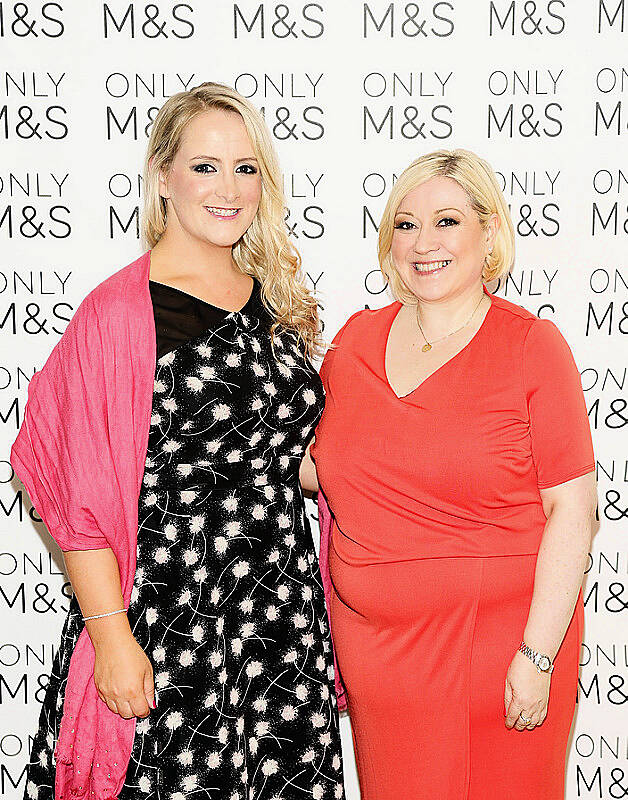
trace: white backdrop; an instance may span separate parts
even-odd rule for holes
[[[586,623],[577,714],[567,768],[567,798],[620,798],[628,795],[626,579],[628,572],[628,402],[627,398],[628,270],[626,251],[628,228],[628,3],[623,0],[448,0],[433,2],[275,2],[201,0],[152,2],[0,1],[0,795],[13,800],[24,792],[24,766],[69,593],[58,552],[11,470],[7,455],[22,416],[29,377],[42,365],[80,301],[93,286],[142,252],[137,236],[142,162],[150,122],[167,96],[206,80],[226,81],[265,110],[284,168],[290,232],[303,255],[308,282],[318,296],[329,340],[353,310],[390,303],[376,260],[376,225],[394,178],[416,156],[439,147],[467,147],[487,158],[498,172],[517,228],[517,263],[513,275],[498,289],[502,295],[559,324],[580,366],[594,437],[599,481],[600,527],[590,560],[585,591]],[[352,761],[349,720],[343,719],[348,799],[360,797]]]

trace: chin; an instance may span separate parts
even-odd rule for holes
[[[445,291],[430,291],[423,289],[413,292],[419,301],[420,300],[426,302],[437,302],[446,298],[449,293]]]
[[[431,279],[425,280],[426,279],[416,280],[413,275],[407,283],[408,287],[415,296],[420,299],[431,300],[437,300],[448,295],[452,288],[443,281]]]
[[[220,222],[209,226],[203,226],[202,234],[204,239],[212,244],[225,247],[232,246],[242,238],[250,226],[250,222],[243,220],[239,220],[239,224],[235,225],[231,225]]]
[[[222,247],[233,246],[241,237],[243,232],[233,232],[229,235],[209,235],[206,237],[208,242]]]
[[[232,247],[239,241],[246,231],[246,229],[242,230],[238,229],[229,232],[225,231],[213,231],[209,232],[205,230],[200,233],[199,238],[207,244],[223,248]]]

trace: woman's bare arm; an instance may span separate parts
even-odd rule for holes
[[[92,620],[85,623],[96,653],[94,679],[99,695],[111,710],[125,718],[146,716],[154,705],[154,688],[152,667],[146,655],[133,636],[125,612]],[[124,608],[118,564],[113,551],[108,549],[63,552],[66,568],[84,617],[115,611]]]
[[[596,477],[592,472],[540,492],[544,511],[547,519],[537,559],[533,597],[523,637],[526,644],[534,650],[547,655],[553,660],[561,644],[571,619],[582,582],[592,536],[594,514],[596,506]],[[505,690],[506,726],[521,729],[526,726],[518,719],[521,711],[533,720],[532,724],[539,724],[545,719],[549,694],[550,674],[539,674],[534,664],[522,653],[517,651],[509,668]]]
[[[534,591],[524,637],[527,644],[534,649],[547,654],[553,659],[560,646],[572,616],[576,601],[583,579],[592,537],[593,522],[597,501],[595,473],[591,472],[585,475],[548,489],[540,490],[543,507],[547,520],[537,559]]]

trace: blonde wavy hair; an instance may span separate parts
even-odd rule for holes
[[[188,91],[178,93],[169,98],[161,108],[153,124],[146,155],[144,170],[144,207],[142,219],[142,237],[147,248],[151,249],[165,232],[167,223],[167,204],[159,190],[159,173],[167,172],[179,149],[184,131],[189,122],[201,113],[214,109],[237,114],[242,118],[259,165],[261,176],[261,198],[255,218],[240,240],[233,245],[233,260],[241,271],[260,280],[263,303],[275,319],[270,331],[273,339],[279,327],[294,331],[308,359],[321,354],[322,342],[316,301],[306,287],[302,276],[300,255],[289,240],[284,220],[285,206],[281,172],[268,129],[261,114],[251,103],[230,87],[218,83],[206,82]]]
[[[409,290],[401,278],[392,258],[391,249],[394,230],[394,218],[400,203],[407,194],[421,184],[436,176],[452,178],[465,190],[472,208],[476,211],[481,225],[485,227],[491,215],[497,214],[501,222],[495,238],[492,252],[487,256],[482,272],[483,282],[488,283],[508,274],[513,266],[515,250],[515,233],[509,211],[493,170],[487,162],[472,152],[464,149],[438,150],[418,158],[405,169],[394,184],[385,207],[379,228],[378,253],[380,268],[396,299],[406,304],[416,304],[416,298]]]

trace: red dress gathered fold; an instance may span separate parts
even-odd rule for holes
[[[583,614],[581,597],[555,662],[547,721],[538,729],[521,732],[505,729],[503,696],[506,671],[523,637],[533,589],[535,563],[546,520],[539,492],[594,470],[593,448],[579,374],[568,346],[554,324],[491,294],[491,306],[480,328],[468,345],[405,397],[397,397],[387,381],[384,362],[388,333],[401,304],[356,313],[338,334],[321,370],[327,401],[312,450],[321,485],[335,519],[329,551],[332,592],[330,614],[339,669],[347,693],[362,800],[433,800],[482,800],[488,798],[563,800],[566,747],[575,704]]]

